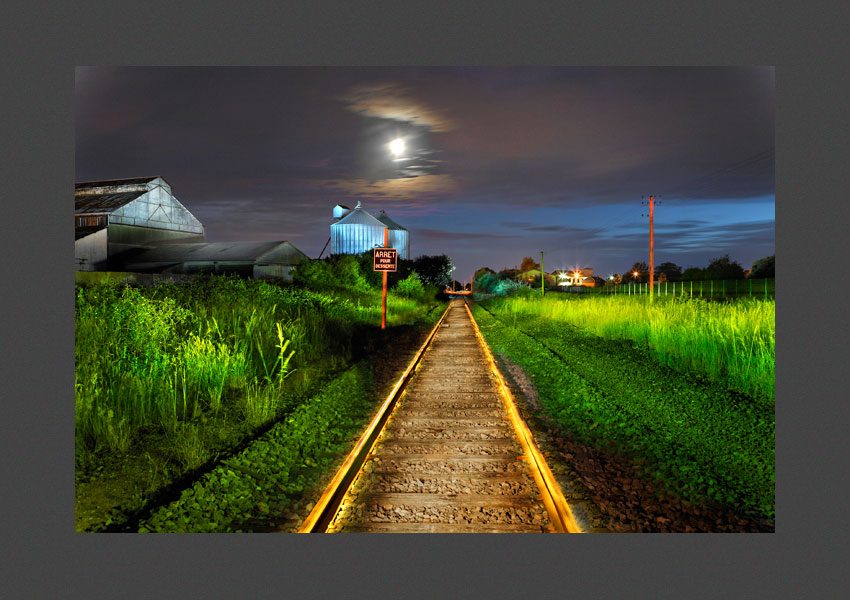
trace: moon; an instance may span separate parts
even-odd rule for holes
[[[405,150],[405,141],[401,138],[396,138],[389,143],[389,147],[390,151],[394,156],[398,157],[402,156]]]

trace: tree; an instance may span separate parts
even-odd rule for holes
[[[775,255],[771,255],[757,260],[752,264],[752,268],[750,276],[752,278],[775,278]]]
[[[744,279],[744,270],[740,264],[731,260],[728,254],[718,258],[712,259],[706,269],[706,274],[709,279],[721,280],[726,279]]]
[[[474,280],[478,280],[486,274],[496,276],[496,272],[488,267],[480,267],[475,271],[473,276]]]
[[[500,279],[498,275],[491,269],[483,267],[475,271],[474,277],[475,283],[475,291],[483,293],[491,293],[493,289]]]
[[[503,280],[508,279],[516,281],[518,278],[520,273],[519,269],[511,268],[513,269],[504,269],[498,272],[499,279]]]
[[[524,272],[532,270],[540,270],[540,264],[534,261],[532,257],[524,257],[521,262],[519,268],[520,272]]]
[[[682,268],[679,266],[671,262],[663,262],[655,268],[655,277],[660,281],[662,281],[661,276],[665,277],[664,281],[674,282],[682,280]]]
[[[705,273],[703,269],[695,267],[688,267],[682,274],[682,281],[699,281],[705,279]]]
[[[648,274],[649,270],[647,264],[643,262],[635,262],[632,266],[623,276],[624,282],[629,283],[644,283],[648,281]]]
[[[454,266],[451,259],[446,255],[437,255],[435,256],[421,256],[414,259],[412,267],[417,273],[424,284],[437,286],[438,288],[443,289],[451,284],[451,274],[454,270]]]

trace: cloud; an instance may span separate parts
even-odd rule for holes
[[[519,221],[504,221],[500,224],[509,228],[532,232],[569,234],[587,237],[593,237],[604,231],[604,228],[582,227],[576,227],[565,225],[536,225],[531,223]]]
[[[463,232],[433,229],[429,229],[415,228],[412,233],[428,238],[442,240],[452,239],[460,241],[474,239],[503,239],[520,237],[518,235],[493,233],[469,232]]]
[[[354,86],[340,99],[346,103],[349,110],[368,116],[408,123],[426,128],[433,132],[447,132],[454,128],[453,124],[450,120],[433,109],[412,98],[408,90],[399,84],[391,83]]]
[[[771,243],[775,240],[775,223],[771,221],[755,221],[749,222],[727,223],[716,225],[695,226],[691,228],[681,228],[677,230],[669,230],[670,236],[656,237],[656,246],[668,252],[676,252],[697,250],[712,251],[728,247],[733,244],[749,242],[754,244]],[[611,234],[610,239],[623,244],[643,244],[646,240],[646,232],[623,234]]]
[[[404,200],[418,199],[448,194],[455,190],[455,182],[449,174],[434,174],[409,177],[377,180],[373,181],[361,178],[328,180],[322,183],[326,187],[331,188],[353,196],[391,200],[399,199]]]

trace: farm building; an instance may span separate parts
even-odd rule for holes
[[[257,278],[274,278],[291,279],[291,270],[307,256],[287,241],[205,243],[203,225],[173,195],[170,185],[160,177],[139,178],[78,183],[75,187],[75,256],[78,270],[186,273],[228,273]]]
[[[305,254],[286,241],[269,241],[267,242],[237,242],[164,244],[151,249],[140,249],[126,254],[124,261],[126,270],[140,272],[233,274],[257,279],[268,278],[278,278],[291,281],[291,272],[298,263],[307,258]]]
[[[121,254],[138,246],[179,241],[204,241],[204,230],[202,224],[173,196],[170,185],[160,177],[141,178],[75,183],[75,255],[78,270],[120,270]]]
[[[382,211],[377,218],[364,210],[359,201],[353,210],[341,205],[335,206],[333,210],[334,221],[330,227],[331,254],[359,254],[371,250],[377,246],[383,246],[384,228],[389,228],[389,246],[396,248],[400,259],[409,259],[409,231],[391,219]]]

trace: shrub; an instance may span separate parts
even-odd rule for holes
[[[327,262],[319,260],[305,260],[296,266],[292,274],[294,282],[305,287],[316,289],[331,287],[334,285],[335,279],[333,271],[331,267]]]
[[[423,284],[415,271],[406,278],[398,282],[394,289],[399,295],[410,298],[423,298],[425,293],[425,288]]]
[[[509,294],[528,289],[528,287],[521,283],[510,279],[505,279],[497,282],[492,288],[492,293],[499,296],[505,296]]]

